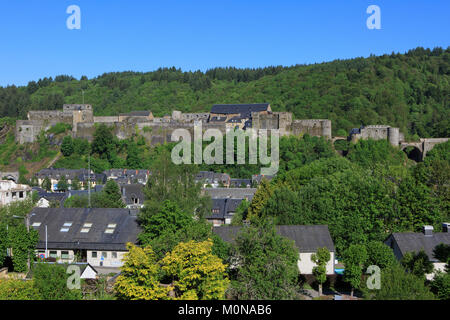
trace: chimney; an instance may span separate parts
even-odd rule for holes
[[[443,223],[442,225],[444,234],[445,233],[449,233],[449,229],[450,223],[446,222],[448,223]]]
[[[423,227],[423,232],[425,236],[432,236],[433,234],[433,226],[426,225],[424,226]]]

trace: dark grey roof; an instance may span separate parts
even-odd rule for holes
[[[241,117],[250,118],[251,116],[251,112],[260,112],[267,111],[270,105],[269,103],[263,103],[259,104],[218,104],[212,106],[211,113],[216,114],[240,114]]]
[[[103,173],[98,173],[88,174],[88,172],[83,172],[77,176],[78,180],[81,182],[90,181],[88,180],[98,182],[105,183],[107,179],[106,180],[106,175]]]
[[[232,213],[235,213],[238,206],[239,206],[243,199],[238,199],[225,198],[221,199],[212,199],[212,211],[211,215],[205,217],[208,219],[224,219],[228,217],[232,216]],[[220,210],[216,213],[215,210]]]
[[[218,173],[210,171],[200,171],[195,175],[195,180],[196,182],[200,181],[211,182],[218,181],[216,182],[222,181],[220,182],[228,183],[230,179],[229,175],[225,173]]]
[[[361,132],[362,131],[358,128],[352,128],[350,132],[350,135],[356,134],[360,134]]]
[[[262,179],[268,179],[266,180],[270,181],[276,176],[272,175],[263,175],[257,174],[259,175],[252,175],[252,182],[258,183],[258,184],[260,183]]]
[[[244,119],[248,119],[247,118],[239,116],[235,116],[231,118],[226,122],[231,123],[242,123],[240,122]]]
[[[141,182],[139,181],[140,179],[143,183],[147,180],[149,175],[151,174],[149,170],[145,169],[138,169],[140,170],[132,169],[110,169],[103,172],[103,174],[105,174],[107,178],[116,177],[118,178],[114,178],[117,183],[121,183],[128,184],[136,182]]]
[[[46,177],[58,180],[64,175],[67,179],[74,179],[76,176],[77,178],[81,175],[88,175],[88,169],[73,169],[53,168],[47,168],[41,170],[35,174],[37,176],[35,177],[44,178]],[[93,171],[91,169],[91,175],[93,175]]]
[[[213,199],[227,198],[238,199],[246,199],[249,201],[251,201],[257,189],[255,188],[206,188],[202,189],[202,191],[207,194]]]
[[[228,117],[223,116],[223,117],[218,116],[220,117],[211,117],[209,121],[212,122],[225,122],[227,118]]]
[[[333,242],[330,235],[327,225],[281,225],[276,227],[278,234],[294,241],[300,252],[316,252],[318,248],[326,247],[331,252],[335,251]],[[221,226],[219,227],[214,227],[213,231],[223,239],[224,241],[232,243],[234,242],[242,226]]]
[[[431,261],[438,261],[434,257],[433,252],[434,248],[441,243],[445,244],[450,245],[450,233],[444,232],[433,232],[431,236],[427,236],[423,233],[413,233],[394,233],[389,236],[388,240],[390,240],[389,238],[396,242],[401,252],[402,256],[409,252],[413,252],[417,253],[423,249]]]
[[[251,186],[252,182],[252,180],[250,179],[230,179],[230,186],[233,187],[239,187],[243,184],[247,186]]]
[[[47,225],[48,243],[48,249],[78,249],[101,250],[113,250],[122,251],[126,250],[126,242],[136,243],[138,234],[140,230],[136,220],[135,212],[128,209],[108,208],[35,208],[31,211],[30,220],[30,226],[35,222],[41,223],[39,227],[35,227],[38,231],[40,236],[37,248],[41,249],[45,248],[45,225]],[[84,223],[92,223],[92,227],[88,233],[80,233]],[[112,234],[105,233],[108,224],[116,224],[116,228]],[[65,222],[72,222],[68,232],[61,232],[60,230]]]
[[[135,199],[139,199],[139,204],[143,204],[145,199],[145,196],[143,191],[144,185],[140,184],[126,184],[120,186],[121,192],[122,195],[127,205],[132,205],[136,203],[132,200]]]

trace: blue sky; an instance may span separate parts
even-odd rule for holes
[[[350,0],[335,1],[265,0],[163,0],[158,1],[91,0],[0,0],[0,87],[11,84],[25,85],[31,80],[67,73],[78,78],[84,74],[91,78],[106,72],[119,71],[151,71],[161,67],[175,66],[187,70],[206,70],[215,66],[260,67],[272,65],[285,65],[304,64],[396,52],[402,52],[420,46],[432,48],[436,46],[446,47],[450,45],[450,1]],[[73,4],[81,8],[81,30],[70,30],[66,27],[67,7]],[[373,4],[381,8],[381,30],[369,30],[366,26],[367,15],[366,8]]]

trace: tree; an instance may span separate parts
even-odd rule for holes
[[[365,268],[371,265],[375,265],[382,269],[386,268],[397,262],[392,249],[380,241],[371,241],[366,245],[367,253],[367,259],[365,263]]]
[[[52,185],[50,179],[46,176],[43,181],[42,184],[42,188],[46,190],[47,191],[51,191],[52,187]]]
[[[446,265],[445,267],[447,272],[449,272],[450,270],[450,245],[442,243],[441,243],[434,248],[433,253],[434,257],[440,261],[446,263]]]
[[[316,253],[312,254],[311,257],[311,261],[315,263],[316,265],[312,270],[314,275],[316,279],[319,284],[319,296],[323,295],[322,294],[322,287],[323,283],[325,283],[327,278],[326,275],[326,266],[331,257],[330,254],[329,250],[325,247],[323,248],[318,248]]]
[[[126,164],[128,168],[133,169],[139,169],[143,166],[138,147],[134,141],[129,142],[127,148],[127,153]]]
[[[89,142],[85,139],[79,138],[74,138],[73,141],[74,154],[81,155],[86,155],[90,154],[90,146]]]
[[[74,152],[74,146],[73,141],[71,136],[65,136],[62,141],[61,147],[61,151],[64,156],[67,157],[71,156]]]
[[[113,135],[111,129],[104,124],[100,124],[96,129],[93,136],[93,141],[91,145],[91,152],[99,155],[101,159],[106,159],[111,162],[113,155],[115,144],[115,140]]]
[[[81,184],[78,178],[76,176],[72,181],[71,186],[71,190],[81,190]]]
[[[108,208],[124,208],[125,206],[124,201],[123,203],[122,196],[118,184],[113,180],[108,180],[105,185],[96,201],[95,207]]]
[[[212,254],[212,249],[213,243],[211,239],[206,241],[200,242],[191,241],[179,243],[175,248],[162,259],[163,266],[162,268],[166,273],[174,287],[176,295],[179,299],[196,300],[211,300],[224,299],[229,283],[226,273],[226,267],[220,258]]]
[[[11,258],[13,266],[15,272],[27,272],[27,264],[28,258],[33,256],[35,249],[39,239],[39,233],[31,227],[28,233],[26,226],[22,223],[16,226],[12,225],[8,225],[7,238],[7,248],[12,248],[12,256]]]
[[[194,215],[180,209],[177,204],[169,200],[165,200],[157,213],[146,217],[141,222],[142,231],[139,235],[139,239],[143,245],[151,245],[157,257],[162,258],[166,253],[170,251],[180,242],[187,242],[191,240],[202,241],[208,239],[211,235],[211,229],[207,222],[203,219],[195,219]]]
[[[450,300],[450,274],[447,272],[437,271],[434,276],[433,280],[430,285],[432,291],[436,296],[438,299],[443,300]]]
[[[353,298],[354,288],[359,289],[361,286],[361,279],[363,271],[363,267],[366,262],[368,258],[367,251],[364,245],[352,244],[348,249],[344,251],[343,255],[345,268],[344,273],[344,281],[348,282],[351,286],[351,295]]]
[[[264,220],[242,228],[236,239],[236,243],[233,247],[232,259],[230,263],[232,267],[232,280],[230,289],[230,293],[233,298],[248,300],[257,300],[266,299],[270,300],[291,299],[297,298],[298,263],[299,253],[292,241],[278,235],[272,221],[268,220]]]
[[[410,272],[418,277],[424,278],[426,274],[432,273],[434,268],[433,263],[429,259],[427,255],[424,250],[420,250],[418,253],[410,252],[406,253],[403,257],[401,261],[402,265],[406,268],[406,270]]]
[[[127,244],[128,251],[125,255],[124,259],[124,263],[121,269],[121,274],[117,279],[115,285],[116,296],[120,299],[127,300],[150,300],[169,299],[169,293],[172,289],[172,286],[162,286],[159,280],[160,270],[160,266],[157,261],[154,253],[151,247],[149,246],[142,248],[136,246],[130,243]]]
[[[150,169],[152,173],[144,190],[147,199],[139,214],[139,218],[143,221],[149,216],[157,213],[165,199],[177,204],[181,210],[194,215],[198,218],[203,218],[206,214],[210,212],[211,202],[209,197],[201,194],[201,185],[195,183],[195,177],[197,170],[194,165],[175,165],[171,160],[170,152],[165,148],[161,148],[156,151],[158,153]]]
[[[267,179],[263,178],[260,183],[256,192],[249,207],[248,208],[248,215],[247,219],[251,220],[252,219],[256,218],[259,216],[261,211],[265,205],[268,199],[272,196],[273,192],[273,188],[270,183]]]
[[[64,192],[68,190],[68,184],[65,176],[63,174],[57,184],[57,188],[59,192]]]
[[[67,285],[69,276],[70,276],[66,271],[67,265],[64,265],[53,263],[40,262],[35,264],[32,270],[34,285],[43,300],[78,300],[82,298],[81,290],[76,289],[69,289]]]
[[[424,280],[411,273],[406,272],[399,263],[396,263],[382,270],[381,273],[381,285],[380,289],[370,290],[366,288],[363,288],[364,297],[367,299],[376,300],[430,300],[435,299],[433,295],[425,285]]]

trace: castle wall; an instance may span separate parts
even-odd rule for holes
[[[292,134],[297,135],[305,134],[306,133],[312,136],[323,136],[328,139],[332,139],[331,128],[331,121],[323,119],[309,119],[305,120],[293,120],[291,130]]]
[[[118,116],[94,116],[93,118],[93,122],[98,123],[106,123],[111,122],[111,123],[120,121]]]

